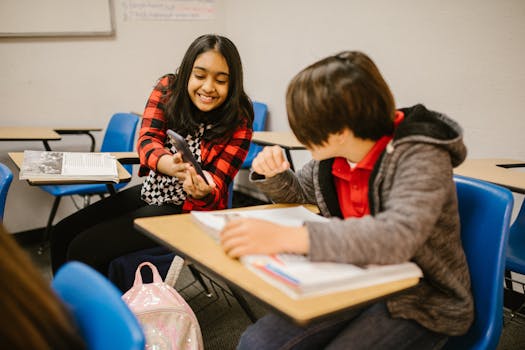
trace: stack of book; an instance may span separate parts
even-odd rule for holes
[[[290,254],[278,254],[276,255],[250,255],[241,257],[240,261],[250,270],[266,281],[293,298],[299,298],[368,287],[410,278],[420,278],[424,275],[421,270],[413,261],[390,265],[378,265],[358,266],[350,264],[327,262],[312,262],[306,256]],[[239,217],[262,219],[289,226],[298,226],[303,225],[305,221],[313,221],[326,222],[330,220],[314,213],[302,206],[284,208],[219,212],[208,212],[192,211],[191,215],[196,223],[213,238],[218,241],[219,234],[226,222]]]

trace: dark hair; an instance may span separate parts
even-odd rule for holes
[[[288,87],[286,99],[288,118],[291,128],[299,141],[308,146],[325,144],[330,134],[349,128],[355,136],[364,139],[378,140],[381,136],[392,134],[394,129],[393,121],[395,112],[395,105],[393,96],[388,86],[373,61],[366,55],[360,52],[345,51],[321,60],[305,68],[293,78]]]
[[[165,111],[168,128],[174,129],[183,134],[193,133],[197,128],[199,124],[208,120],[220,122],[213,124],[212,128],[206,131],[203,138],[208,140],[230,136],[245,117],[250,128],[253,121],[253,105],[244,90],[243,81],[243,70],[240,56],[237,49],[231,40],[219,35],[207,34],[199,37],[189,46],[176,73],[170,75],[169,85],[163,90],[167,99],[165,103]],[[187,91],[187,87],[193,67],[195,61],[200,54],[214,49],[225,57],[229,70],[229,84],[228,95],[223,104],[216,109],[206,113],[199,111],[192,102]]]
[[[73,319],[66,308],[52,290],[49,284],[33,264],[29,257],[0,223],[0,275],[4,282],[0,291],[0,314],[2,315],[0,323],[0,341],[4,347],[11,349],[84,349],[85,345],[80,335],[74,325]]]

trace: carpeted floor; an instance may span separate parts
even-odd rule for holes
[[[252,323],[237,301],[225,286],[221,286],[204,276],[205,283],[211,287],[212,293],[211,297],[206,296],[201,286],[193,280],[191,273],[186,267],[182,272],[176,285],[177,289],[186,299],[196,314],[202,331],[205,349],[235,349],[240,336],[244,330]],[[246,299],[249,304],[252,311],[259,317],[266,313],[266,309],[254,300],[246,296]]]

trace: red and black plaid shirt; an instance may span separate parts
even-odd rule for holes
[[[210,173],[216,185],[215,189],[209,194],[203,198],[197,199],[188,196],[183,205],[183,211],[224,209],[227,205],[228,191],[228,186],[237,173],[247,155],[252,135],[252,129],[248,127],[248,120],[243,117],[244,121],[234,132],[228,142],[201,141],[201,162],[202,168]],[[162,79],[155,89],[151,93],[144,112],[138,140],[138,151],[141,166],[138,175],[143,176],[148,174],[150,169],[157,172],[157,162],[161,156],[170,153],[164,146],[166,135],[167,126],[164,114],[161,87],[168,85],[168,77]]]

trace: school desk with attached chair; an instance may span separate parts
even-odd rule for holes
[[[148,236],[171,249],[178,255],[198,266],[199,270],[204,271],[215,279],[224,281],[228,285],[234,287],[233,293],[239,290],[248,294],[260,301],[274,311],[301,325],[305,325],[315,320],[335,315],[364,304],[369,303],[414,286],[419,282],[419,278],[409,278],[397,281],[349,291],[337,292],[324,295],[295,299],[257,276],[236,259],[229,258],[217,243],[193,221],[191,214],[178,214],[156,217],[152,217],[135,219],[135,227]],[[229,211],[257,209],[269,209],[290,206],[286,204],[270,204],[259,206],[229,209]],[[250,308],[244,310],[250,318]],[[175,233],[173,227],[178,228]]]
[[[111,194],[116,193],[115,185],[122,185],[130,182],[132,176],[120,162],[117,162],[117,167],[119,179],[119,183],[117,184],[108,181],[86,180],[78,181],[80,180],[74,180],[51,178],[26,179],[27,183],[32,186],[48,186],[52,187],[69,186],[92,186],[103,187],[105,192],[107,192]],[[52,225],[52,220],[55,216],[58,205],[55,198],[55,203],[47,223],[42,243],[39,249],[39,253],[42,254],[45,249],[45,242],[47,241]],[[24,152],[10,152],[8,155],[15,165],[20,169],[23,162]],[[123,154],[128,154],[127,152]]]
[[[0,141],[38,141],[43,142],[45,150],[50,151],[51,148],[48,142],[53,141],[61,140],[61,136],[52,128],[42,127],[16,127],[4,126],[0,128]]]

